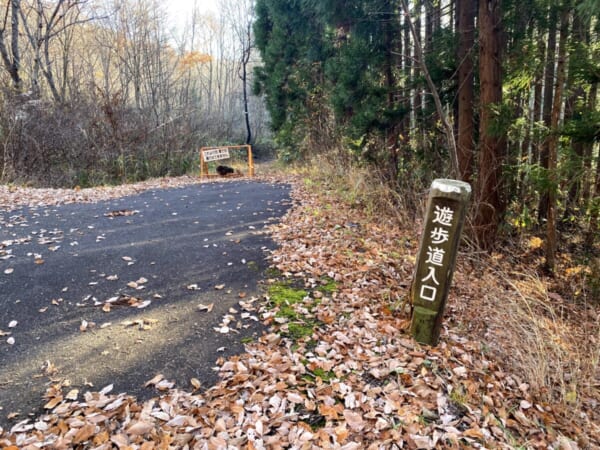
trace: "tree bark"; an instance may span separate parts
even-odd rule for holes
[[[580,58],[586,58],[584,46],[589,43],[589,29],[590,23],[585,23],[580,14],[574,13],[572,31],[573,41],[569,53],[569,63],[567,83],[564,91],[569,94],[565,104],[565,121],[578,119],[583,112],[583,105],[587,103],[583,84],[576,81],[576,66]],[[584,177],[585,142],[578,139],[571,139],[572,152],[568,166],[569,173],[568,180],[568,191],[565,208],[562,220],[567,221],[575,215],[577,209],[580,205],[583,189]]]
[[[556,48],[556,37],[557,31],[556,26],[557,18],[557,11],[555,3],[550,5],[548,37],[546,56],[546,62],[544,84],[543,107],[542,113],[544,125],[551,130],[551,119],[553,100],[554,88]],[[549,200],[547,191],[541,194],[538,207],[538,222],[541,224],[543,220],[547,218]],[[540,166],[548,171],[549,155],[549,136],[543,142],[540,153]]]
[[[550,272],[554,272],[556,263],[555,258],[557,247],[557,232],[556,228],[557,216],[557,199],[558,181],[557,166],[559,139],[558,126],[562,107],[564,83],[565,83],[565,67],[566,51],[569,27],[570,10],[565,7],[561,13],[560,22],[560,35],[559,42],[558,59],[556,67],[556,81],[551,116],[551,136],[549,140],[548,151],[548,169],[549,181],[547,215],[546,252],[546,267]]]
[[[464,181],[471,182],[473,171],[474,139],[474,111],[473,107],[474,95],[473,51],[475,35],[474,23],[476,12],[476,0],[457,0],[458,33],[459,37],[458,58],[459,63],[458,74],[458,86],[457,149],[460,178]]]
[[[495,118],[493,107],[502,104],[502,58],[501,51],[502,45],[501,0],[479,0],[479,29],[480,51],[479,69],[480,85],[480,131],[479,168],[476,189],[476,213],[474,223],[476,239],[483,249],[491,250],[495,243],[499,223],[505,212],[505,203],[503,197],[503,179],[502,168],[505,158],[505,137],[493,128]]]
[[[7,71],[11,78],[14,90],[19,94],[22,90],[22,80],[20,76],[20,62],[19,39],[19,26],[20,0],[10,0],[7,4],[3,24],[0,30],[0,55]],[[11,36],[10,51],[7,46],[4,35],[9,13],[9,5],[10,7],[11,29]]]

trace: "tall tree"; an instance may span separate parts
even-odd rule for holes
[[[475,231],[478,242],[482,248],[491,249],[494,245],[499,224],[504,214],[506,206],[503,196],[503,173],[502,168],[505,158],[505,138],[503,133],[498,130],[496,125],[497,113],[502,101],[502,0],[479,0],[479,38],[480,122],[479,161],[476,188],[476,212],[474,222]]]
[[[278,142],[285,150],[298,156],[298,143],[309,133],[315,118],[320,117],[320,111],[314,108],[317,104],[314,100],[323,97],[324,62],[326,51],[324,40],[324,25],[313,4],[296,0],[284,2],[276,0],[256,0],[256,21],[254,27],[256,45],[261,54],[264,65],[255,69],[254,93],[264,94],[267,108],[270,112],[272,129],[276,132]]]
[[[558,10],[555,3],[560,0],[551,0],[549,10],[547,47],[545,59],[544,91],[543,96],[542,119],[547,130],[551,130],[552,108],[554,95],[555,77],[556,54]],[[538,223],[547,218],[549,201],[547,183],[545,183],[546,187],[540,197],[538,208]],[[542,143],[540,153],[540,165],[548,174],[549,154],[549,146],[550,142],[549,137],[549,133]]]
[[[458,90],[457,147],[459,171],[462,180],[470,182],[473,174],[473,158],[475,149],[474,122],[474,54],[475,32],[476,0],[457,0],[457,19],[458,25],[457,30],[459,42],[458,47]]]
[[[254,22],[254,5],[252,0],[235,0],[237,1],[224,4],[227,17],[230,21],[230,28],[234,35],[235,39],[236,50],[238,61],[238,75],[242,83],[242,98],[246,131],[246,144],[252,144],[252,132],[249,111],[249,94],[248,90],[249,78],[249,67],[254,45],[254,39],[252,31],[252,27]]]
[[[19,42],[19,21],[21,5],[20,0],[9,0],[6,4],[4,15],[0,29],[0,52],[5,68],[9,74],[16,92],[21,92],[22,88],[22,81],[20,72],[21,60]],[[7,45],[5,34],[8,30],[7,27],[9,16],[11,24],[10,31],[11,34],[10,45]]]
[[[569,7],[563,6],[560,15],[560,32],[558,54],[558,58],[556,66],[556,77],[553,103],[551,113],[551,133],[548,144],[548,173],[549,177],[548,192],[547,219],[546,248],[546,266],[549,271],[554,272],[556,263],[555,260],[555,255],[557,247],[557,239],[556,232],[558,176],[557,170],[559,138],[559,132],[558,128],[560,116],[562,109],[564,84],[565,82],[565,64],[570,12]]]
[[[33,50],[33,69],[31,75],[31,91],[36,98],[40,96],[40,86],[39,73],[43,74],[54,100],[58,103],[62,103],[65,99],[56,83],[54,57],[51,53],[51,41],[66,30],[78,24],[85,23],[95,19],[87,17],[82,18],[81,7],[87,0],[59,0],[52,4],[40,0],[36,0],[28,9],[22,8],[19,11],[22,18],[22,22],[25,33]],[[30,14],[32,17],[33,27],[29,24]]]

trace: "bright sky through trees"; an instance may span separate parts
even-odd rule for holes
[[[216,13],[218,9],[217,0],[165,0],[165,6],[167,9],[169,17],[173,24],[179,27],[184,25],[186,21],[191,18],[194,5],[197,5],[201,13],[207,13],[212,12]]]

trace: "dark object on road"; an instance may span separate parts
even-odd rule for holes
[[[221,176],[226,176],[230,174],[234,174],[235,173],[234,169],[228,166],[219,165],[216,169],[217,173]]]

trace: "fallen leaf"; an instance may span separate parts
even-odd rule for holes
[[[201,311],[211,312],[214,306],[214,303],[212,303],[207,305],[203,304],[198,304],[198,309]]]
[[[63,397],[59,395],[59,396],[53,398],[44,405],[44,408],[47,409],[52,409],[54,408],[63,401]]]
[[[197,390],[200,389],[201,385],[201,382],[196,378],[192,378],[190,381],[191,385]]]
[[[12,274],[14,271],[14,269],[12,268],[7,268],[9,269],[5,269],[4,272],[4,273],[8,275],[8,274]]]
[[[100,389],[100,394],[105,395],[109,393],[113,390],[113,384],[110,384],[106,386],[101,390]]]
[[[223,290],[225,286],[225,284],[219,284],[221,285],[216,285],[215,288],[217,290]]]
[[[174,384],[174,382],[171,382],[167,380],[163,380],[155,384],[155,388],[161,391],[165,391],[170,389],[173,388]]]
[[[11,328],[15,328],[18,324],[19,323],[15,320],[11,320],[13,321],[9,322],[8,327]]]
[[[70,391],[69,391],[65,397],[65,399],[74,401],[77,400],[78,394],[79,394],[79,390],[78,389],[74,389]]]
[[[95,430],[96,426],[93,424],[86,424],[78,430],[73,439],[73,444],[81,444],[88,440],[95,434]]]
[[[150,380],[146,382],[144,386],[147,387],[153,385],[155,385],[161,381],[164,377],[162,374],[158,374]]]
[[[138,421],[132,425],[126,430],[127,434],[136,436],[143,435],[148,433],[154,429],[154,425],[151,423],[142,421]]]
[[[350,410],[344,410],[343,415],[349,427],[353,430],[357,432],[362,431],[365,426],[365,423],[361,415]]]

